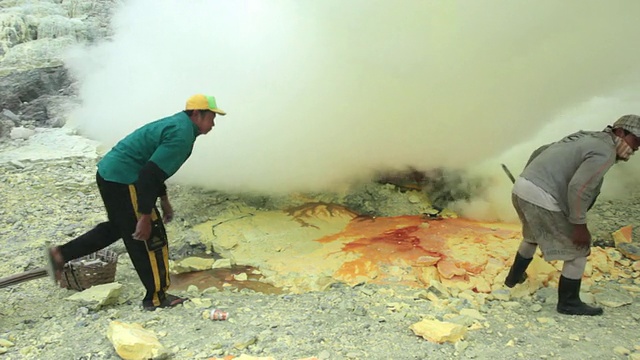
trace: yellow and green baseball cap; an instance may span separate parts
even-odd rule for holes
[[[185,110],[208,110],[223,116],[226,115],[226,112],[218,108],[217,106],[215,97],[201,94],[197,94],[192,96],[187,100]]]

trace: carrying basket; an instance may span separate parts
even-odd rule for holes
[[[110,250],[103,249],[83,257],[67,262],[64,266],[60,282],[60,287],[81,291],[89,288],[92,286],[114,282],[115,278],[118,254]]]

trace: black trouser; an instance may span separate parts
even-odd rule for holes
[[[99,190],[106,209],[109,221],[98,224],[94,229],[59,247],[65,262],[90,254],[106,247],[122,238],[134,266],[147,292],[142,302],[159,306],[166,296],[165,292],[170,284],[168,268],[168,244],[155,251],[148,251],[144,241],[132,239],[132,235],[135,231],[138,218],[137,207],[137,198],[135,186],[106,181],[97,173],[96,179]],[[160,224],[160,230],[166,239],[166,232],[161,222],[158,210],[154,205],[151,216],[153,221],[157,220]]]

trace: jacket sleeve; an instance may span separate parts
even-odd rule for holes
[[[159,193],[164,185],[164,182],[168,176],[154,162],[150,161],[143,167],[139,173],[138,179],[135,184],[137,196],[138,207],[137,211],[142,214],[150,214],[156,202]]]
[[[167,129],[163,135],[159,145],[151,156],[150,161],[154,162],[168,177],[172,176],[183,164],[189,157],[191,153],[195,139],[191,129]]]
[[[576,224],[586,224],[586,213],[593,204],[599,193],[602,182],[605,174],[615,162],[615,154],[610,154],[605,152],[589,151],[573,176],[568,186],[569,222]]]

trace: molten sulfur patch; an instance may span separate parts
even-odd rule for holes
[[[333,276],[349,283],[368,281],[384,283],[394,282],[409,285],[420,285],[426,273],[428,278],[437,277],[454,281],[469,281],[469,276],[481,274],[490,258],[498,258],[502,262],[511,257],[518,243],[519,229],[517,225],[492,223],[490,224],[461,219],[426,220],[419,216],[401,216],[397,217],[384,217],[363,220],[358,218],[353,219],[342,232],[319,239],[322,244],[339,240],[344,242],[342,251],[360,255],[354,260],[345,262]],[[429,267],[435,267],[436,272],[425,270]]]

